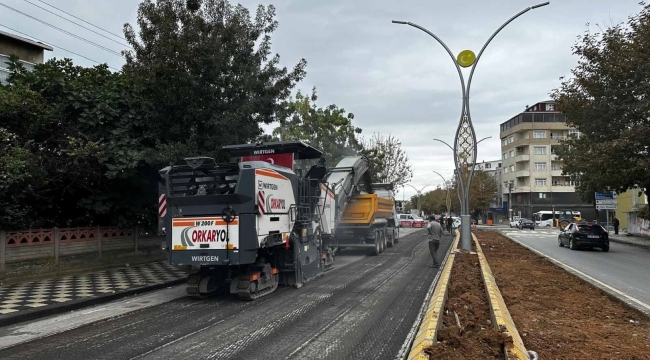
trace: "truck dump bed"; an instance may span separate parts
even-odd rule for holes
[[[346,224],[350,225],[354,224],[359,225],[372,223],[374,219],[389,218],[393,216],[394,200],[381,198],[376,194],[359,194],[351,198],[341,218],[340,224]]]

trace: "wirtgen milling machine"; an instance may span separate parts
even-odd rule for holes
[[[360,183],[368,168],[368,161],[361,157],[346,157],[332,170],[316,165],[303,176],[289,168],[264,161],[247,159],[261,159],[260,154],[293,154],[291,160],[317,159],[323,156],[321,152],[300,141],[286,141],[273,143],[236,145],[223,148],[234,158],[242,158],[239,163],[217,164],[212,158],[200,157],[186,159],[186,164],[169,166],[162,170],[161,196],[166,197],[167,210],[161,225],[167,230],[164,246],[169,252],[169,262],[174,265],[191,265],[198,270],[188,277],[187,291],[192,297],[202,298],[225,286],[242,299],[252,300],[273,292],[281,284],[299,287],[331,268],[337,248],[335,235],[338,227],[345,228],[346,217],[352,218],[350,226],[358,229],[360,221],[366,223],[364,232],[353,241],[347,240],[345,247],[363,246],[378,254],[388,242],[391,246],[396,238],[389,222],[379,217],[392,217],[394,213],[393,200],[380,198],[373,194],[361,195]],[[344,213],[349,203],[356,197],[363,197],[371,208],[355,213]],[[366,186],[365,192],[372,193],[371,186]]]

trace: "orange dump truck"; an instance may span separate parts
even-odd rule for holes
[[[394,195],[391,184],[373,184],[373,194],[360,194],[353,196],[347,205],[339,222],[336,226],[333,245],[340,249],[347,248],[367,248],[371,254],[378,255],[383,252],[385,248],[394,246],[399,241],[399,232],[395,225],[396,213]]]

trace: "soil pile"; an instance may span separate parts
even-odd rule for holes
[[[527,349],[536,351],[541,359],[650,359],[650,322],[635,311],[628,310],[621,304],[611,299],[601,291],[536,254],[493,231],[475,231],[510,313]],[[605,263],[602,271],[607,271]]]
[[[443,315],[443,325],[438,335],[438,343],[426,350],[431,359],[504,359],[503,346],[506,336],[494,329],[491,323],[488,298],[481,275],[478,255],[465,251],[456,254],[451,274],[447,300]],[[456,313],[462,327],[457,326]]]

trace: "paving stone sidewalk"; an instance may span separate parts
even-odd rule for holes
[[[625,232],[620,232],[617,236],[611,230],[609,236],[610,241],[621,243],[638,246],[650,248],[650,238],[637,236],[630,236]]]
[[[49,279],[4,286],[0,286],[0,318],[4,315],[64,303],[76,300],[117,293],[141,287],[164,283],[187,277],[187,273],[183,270],[168,264],[166,260],[121,268],[94,272],[86,274],[68,276],[56,279]]]

